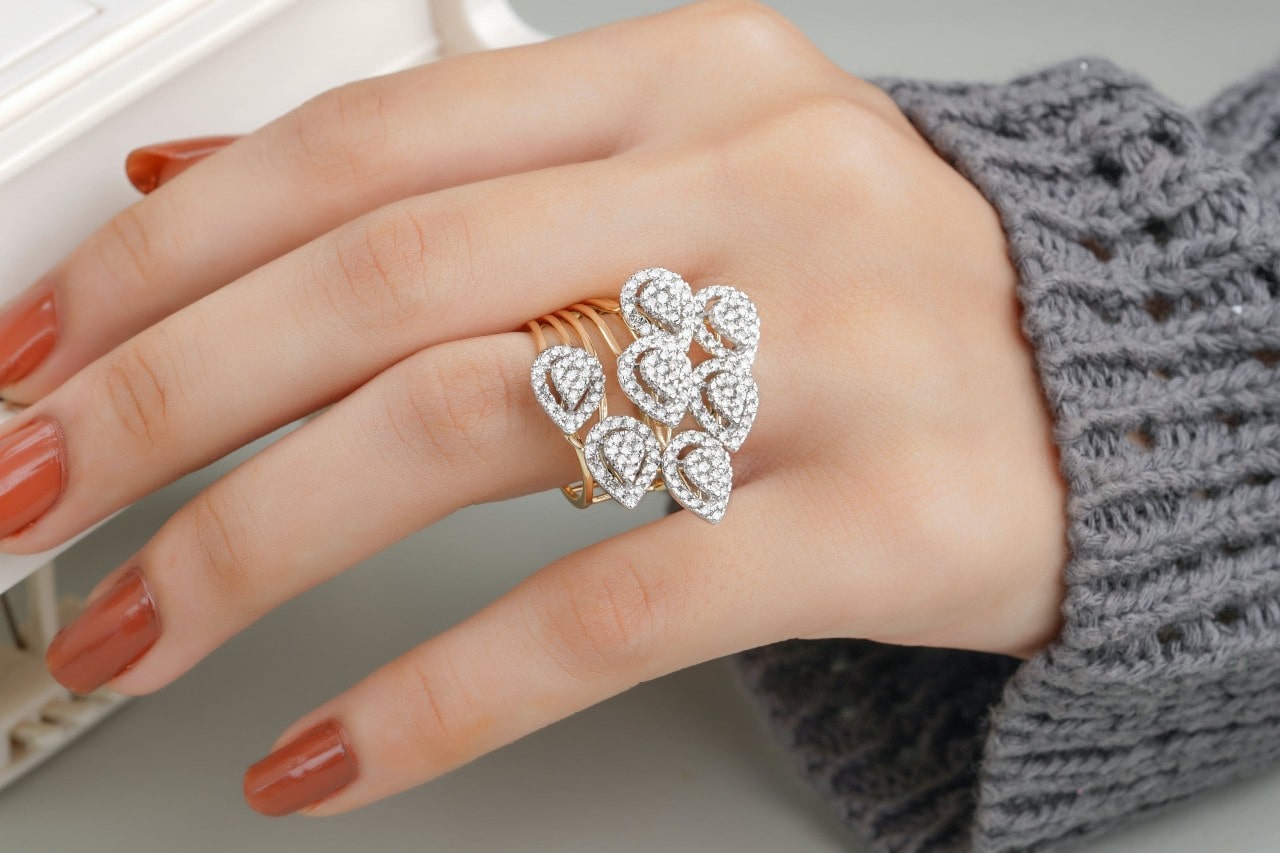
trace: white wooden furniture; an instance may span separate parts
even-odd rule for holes
[[[499,0],[154,0],[0,0],[0,301],[15,295],[117,210],[137,197],[122,175],[123,155],[138,145],[188,136],[248,131],[331,86],[461,52],[542,39]],[[75,615],[80,602],[57,598],[55,556],[115,515],[57,547],[37,555],[0,555],[0,587],[24,615],[18,629],[24,648],[8,642],[0,624],[0,788],[20,776],[123,702],[125,698],[102,690],[91,696],[73,696],[49,677],[42,656],[56,629]],[[21,408],[0,402],[0,424]]]

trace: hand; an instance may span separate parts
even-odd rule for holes
[[[681,511],[543,566],[505,595],[300,719],[245,779],[250,804],[264,812],[342,813],[433,777],[637,683],[701,661],[785,638],[855,637],[1031,656],[1058,631],[1065,547],[1064,491],[1030,351],[1019,331],[1014,272],[997,215],[978,191],[935,154],[883,92],[837,68],[776,13],[746,2],[708,2],[527,47],[464,56],[333,90],[208,157],[113,218],[10,309],[33,305],[5,397],[35,403],[12,421],[3,446],[3,548],[20,554],[46,550],[138,498],[305,414],[333,405],[224,476],[172,516],[142,549],[97,586],[88,609],[48,651],[52,673],[69,688],[142,694],[162,687],[269,609],[464,505],[543,490],[577,479],[577,460],[531,394],[528,370],[536,349],[522,322],[585,297],[614,294],[632,271],[668,266],[699,287],[722,281],[743,288],[759,306],[764,334],[754,368],[762,404],[753,432],[733,457],[735,484],[727,515],[715,526]],[[309,771],[283,776],[288,761]]]

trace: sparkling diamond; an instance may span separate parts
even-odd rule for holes
[[[728,450],[713,437],[703,431],[691,430],[676,434],[662,452],[662,476],[669,494],[684,507],[705,520],[715,524],[722,518],[726,509],[732,485],[732,472]]]
[[[713,285],[695,294],[676,273],[655,266],[639,271],[624,284],[619,302],[620,313],[636,339],[617,358],[617,377],[621,388],[644,415],[644,419],[622,415],[603,418],[591,428],[580,446],[576,434],[603,405],[605,380],[602,364],[587,350],[569,345],[553,346],[536,356],[530,376],[538,403],[581,451],[587,470],[583,475],[624,507],[635,508],[660,475],[673,499],[701,518],[718,524],[727,508],[733,481],[730,452],[739,449],[755,421],[759,405],[759,390],[750,370],[759,345],[760,320],[755,306],[745,293],[726,285]],[[662,445],[670,430],[655,425],[677,428],[689,411],[701,428],[679,432]],[[709,357],[694,368],[687,352],[695,338]]]
[[[745,293],[726,285],[713,285],[700,290],[694,298],[701,316],[696,331],[697,341],[705,351],[714,356],[735,355],[746,360],[747,365],[754,359],[760,336],[760,323],[757,309]]]
[[[681,421],[695,391],[693,372],[683,345],[669,335],[659,333],[638,338],[620,354],[617,364],[618,381],[623,390],[642,412],[667,425],[674,426]]]
[[[675,336],[686,348],[692,339],[698,320],[699,311],[688,283],[675,273],[662,268],[649,268],[637,272],[624,284],[620,297],[621,314],[628,327],[639,337],[661,332]]]
[[[537,400],[560,430],[567,434],[575,433],[597,409],[603,396],[605,379],[602,366],[596,357],[581,348],[563,344],[550,347],[540,352],[533,362],[531,370],[531,382]]]
[[[553,385],[561,400],[567,408],[576,407],[581,401],[586,391],[591,377],[588,370],[584,370],[580,365],[572,364],[567,360],[561,360],[553,363],[550,373]]]
[[[737,450],[745,439],[755,419],[759,407],[758,387],[745,361],[738,357],[719,357],[702,362],[693,372],[696,391],[691,399],[690,410],[698,424],[731,451]]]
[[[689,483],[704,494],[727,494],[731,486],[732,477],[727,455],[722,449],[699,446],[687,453],[683,459],[682,473]]]
[[[638,419],[623,415],[607,417],[592,427],[584,444],[584,455],[588,469],[599,486],[620,504],[628,508],[634,508],[654,482],[660,467],[661,450],[653,431]]]

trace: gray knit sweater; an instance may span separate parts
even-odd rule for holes
[[[1063,629],[1051,645],[1029,661],[969,651],[896,646],[861,640],[786,641],[741,653],[732,660],[770,729],[803,774],[878,851],[1036,851],[1065,849],[1122,822],[1161,811],[1213,786],[1261,771],[1280,762],[1280,257],[1280,65],[1232,89],[1198,112],[1181,108],[1105,59],[1069,61],[1000,86],[879,80],[917,127],[999,210],[1018,271],[1025,333],[1034,346],[1069,490],[1069,557]]]

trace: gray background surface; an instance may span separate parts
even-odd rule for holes
[[[859,849],[768,743],[721,660],[647,683],[406,794],[339,818],[270,820],[253,814],[240,800],[240,774],[293,719],[395,655],[463,618],[551,558],[659,514],[662,502],[651,496],[635,514],[607,506],[580,514],[553,493],[462,511],[281,608],[221,648],[176,684],[129,706],[0,799],[0,851],[272,851],[715,850],[776,851]],[[842,65],[859,74],[999,78],[1082,53],[1104,55],[1143,73],[1175,98],[1191,105],[1280,53],[1280,4],[1261,2],[958,2],[954,1],[775,2]],[[1280,772],[1216,791],[1176,812],[1130,827],[1087,849],[1102,852],[1275,851],[1280,833]],[[81,541],[59,561],[70,586],[81,592],[144,543],[161,522],[212,480],[292,427],[288,427],[140,501],[112,524]],[[560,33],[674,5],[633,0],[515,0],[514,5],[539,29]]]

